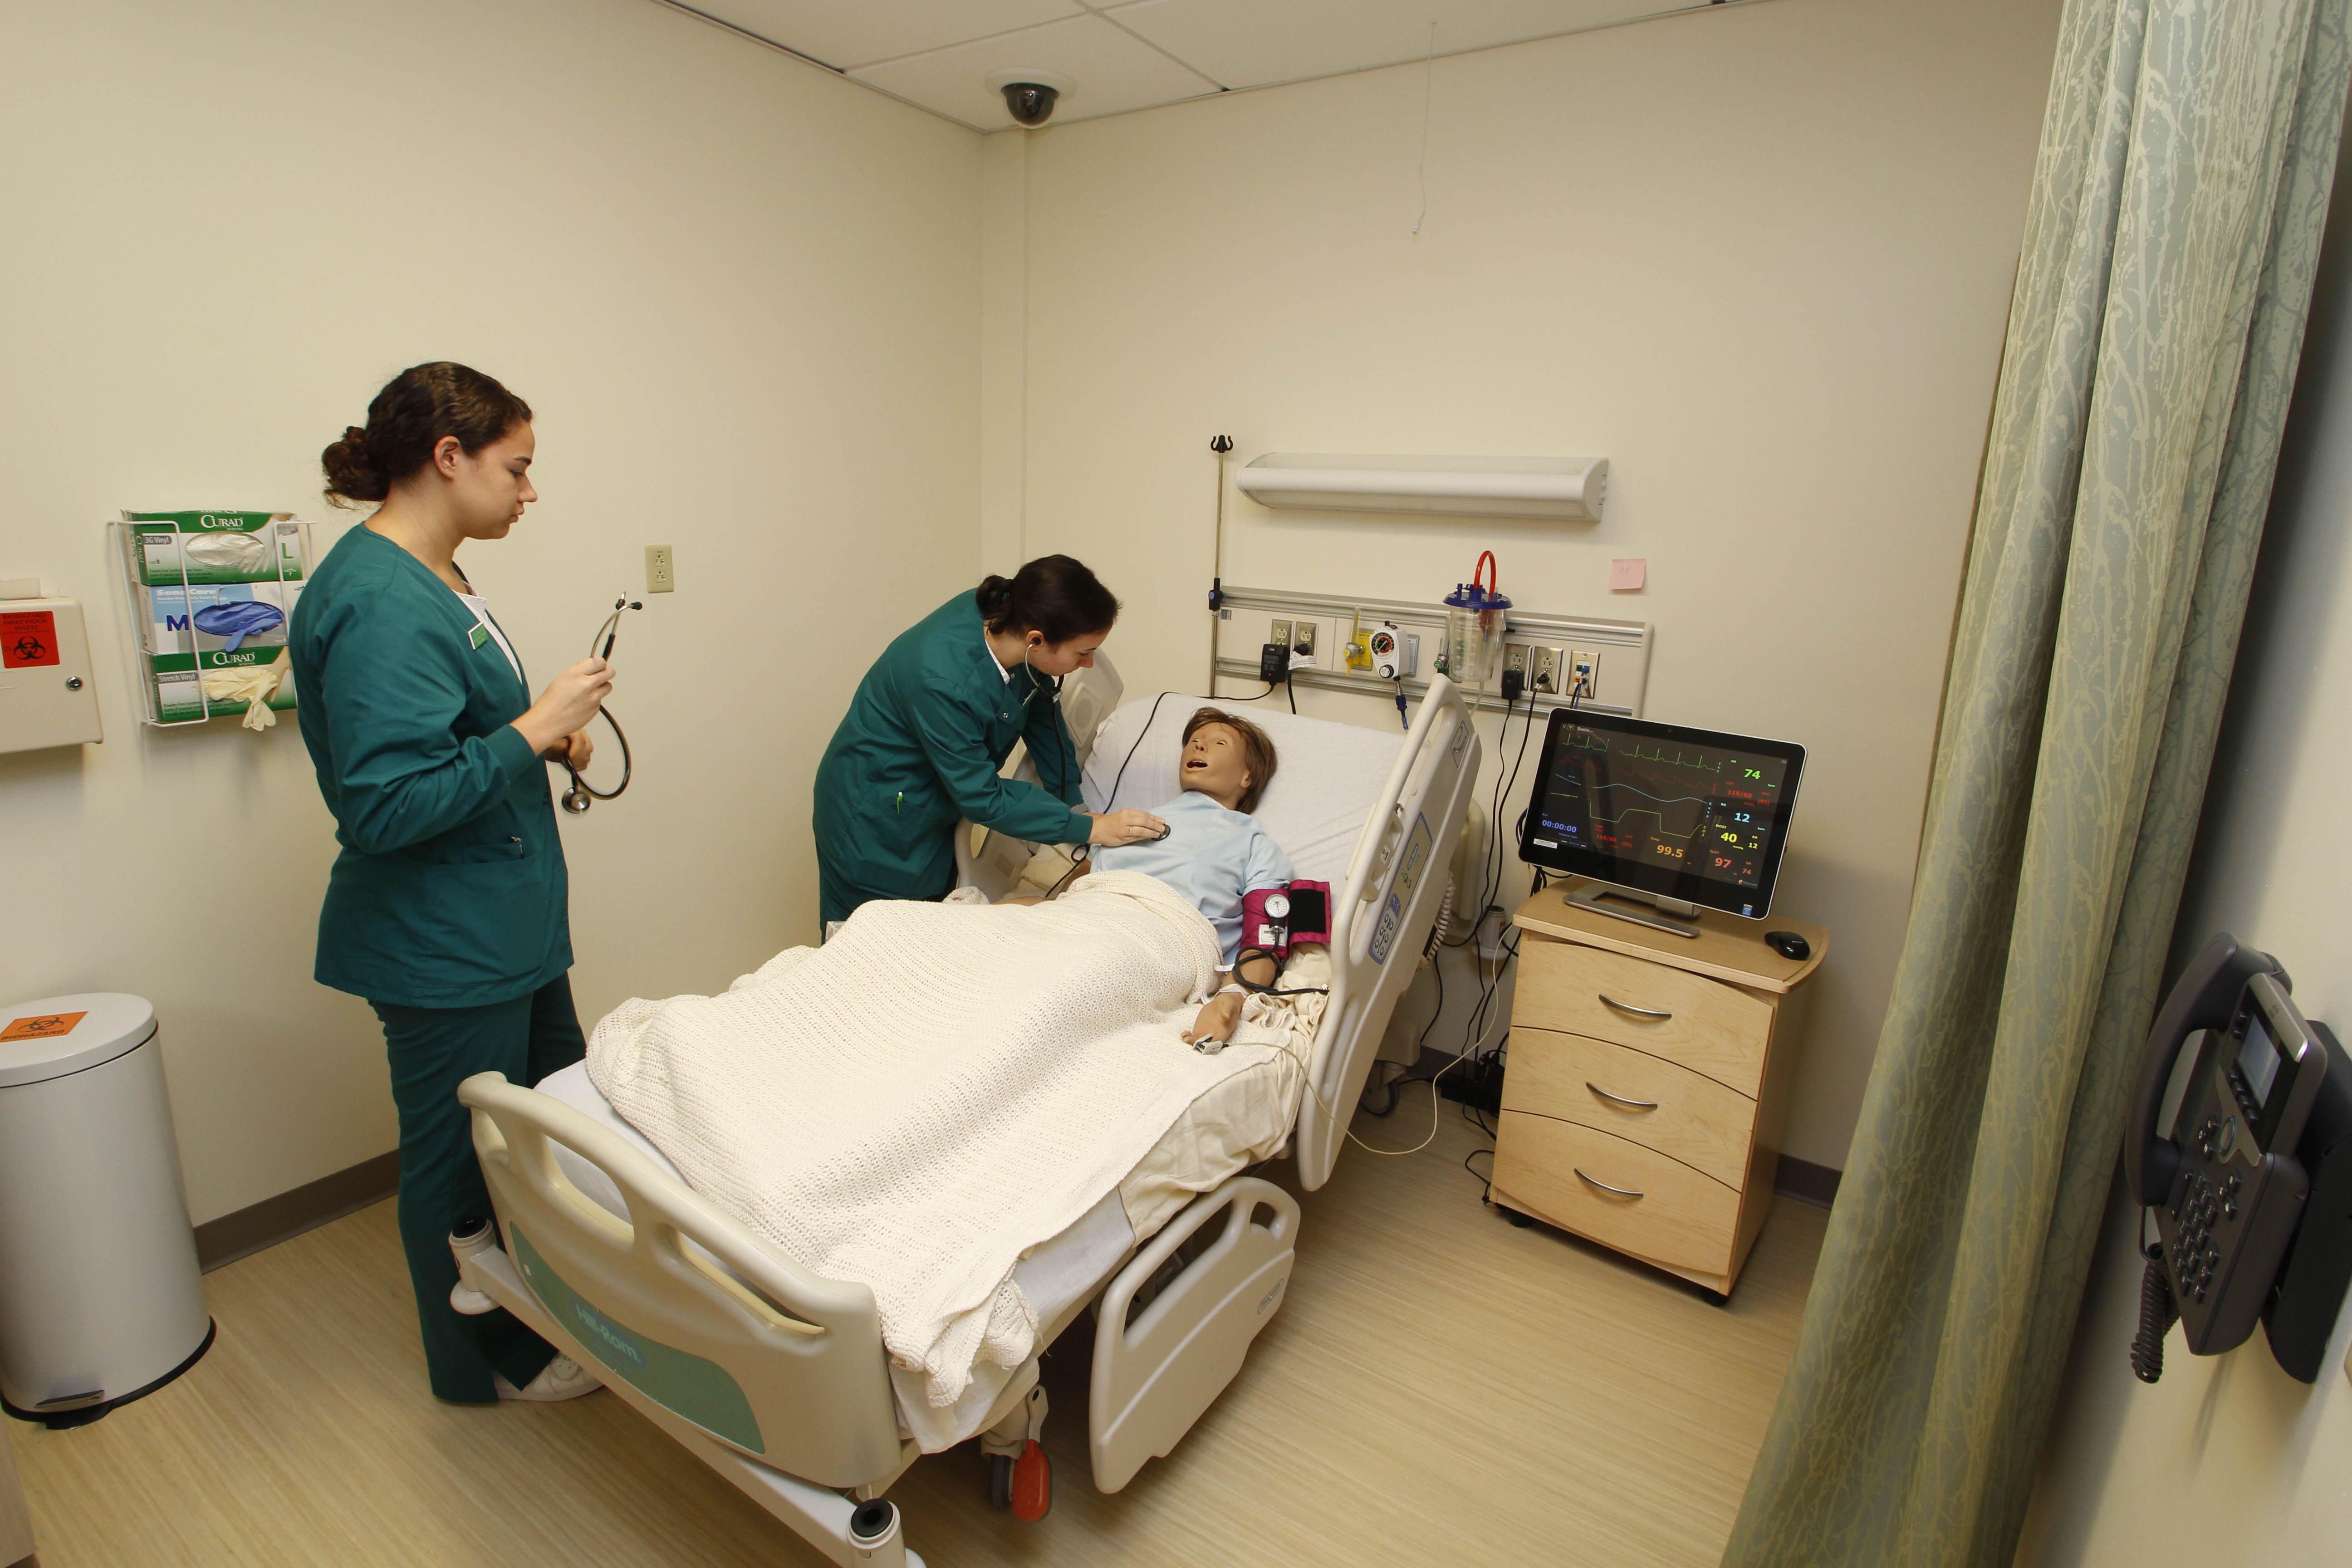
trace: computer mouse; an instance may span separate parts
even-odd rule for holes
[[[1809,942],[1798,932],[1788,931],[1774,931],[1766,933],[1763,940],[1783,957],[1794,962],[1801,962],[1811,957],[1811,951]]]

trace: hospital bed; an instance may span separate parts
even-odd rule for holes
[[[462,1312],[503,1307],[599,1375],[624,1400],[838,1563],[919,1564],[884,1492],[920,1455],[969,1430],[1015,1441],[1045,1411],[1034,1357],[956,1409],[953,1434],[929,1430],[895,1386],[872,1294],[864,1285],[820,1278],[691,1191],[574,1067],[530,1089],[484,1073],[460,1086],[499,1223],[457,1249],[462,1277],[452,1300]],[[1460,692],[1437,679],[1404,735],[1276,713],[1254,715],[1276,742],[1281,763],[1256,813],[1304,877],[1332,883],[1331,993],[1298,1085],[1205,1109],[1232,1149],[1259,1148],[1296,1159],[1299,1185],[1311,1192],[1328,1180],[1381,1037],[1428,940],[1479,762],[1480,745]],[[1287,1191],[1251,1175],[1227,1174],[1140,1237],[1118,1192],[1028,1257],[1013,1274],[1037,1313],[1040,1352],[1092,1305],[1097,1319],[1089,1394],[1089,1450],[1096,1486],[1116,1492],[1153,1456],[1166,1456],[1237,1372],[1255,1334],[1281,1306],[1301,1215]],[[1087,730],[1086,796],[1091,809],[1150,808],[1176,795],[1181,726],[1202,700],[1171,694],[1124,706]],[[1202,1137],[1195,1116],[1155,1149]]]

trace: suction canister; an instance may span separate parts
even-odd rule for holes
[[[1492,551],[1482,552],[1472,580],[1446,596],[1447,620],[1445,671],[1456,684],[1475,690],[1500,674],[1510,600],[1496,590],[1496,568]]]

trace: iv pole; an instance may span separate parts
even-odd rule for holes
[[[1234,448],[1230,436],[1220,434],[1213,437],[1209,447],[1215,459],[1217,490],[1213,577],[1213,584],[1208,595],[1208,604],[1212,616],[1209,681],[1203,691],[1213,698],[1216,679],[1216,653],[1217,629],[1213,622],[1223,606],[1222,574],[1223,530],[1225,487],[1223,477],[1223,458]]]

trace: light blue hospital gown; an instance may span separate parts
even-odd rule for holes
[[[1202,792],[1188,792],[1152,811],[1172,830],[1166,839],[1120,847],[1098,847],[1090,853],[1096,868],[1139,871],[1160,879],[1185,896],[1214,927],[1226,965],[1233,963],[1242,937],[1244,896],[1249,891],[1283,885],[1294,878],[1292,863],[1254,816],[1227,809]]]

